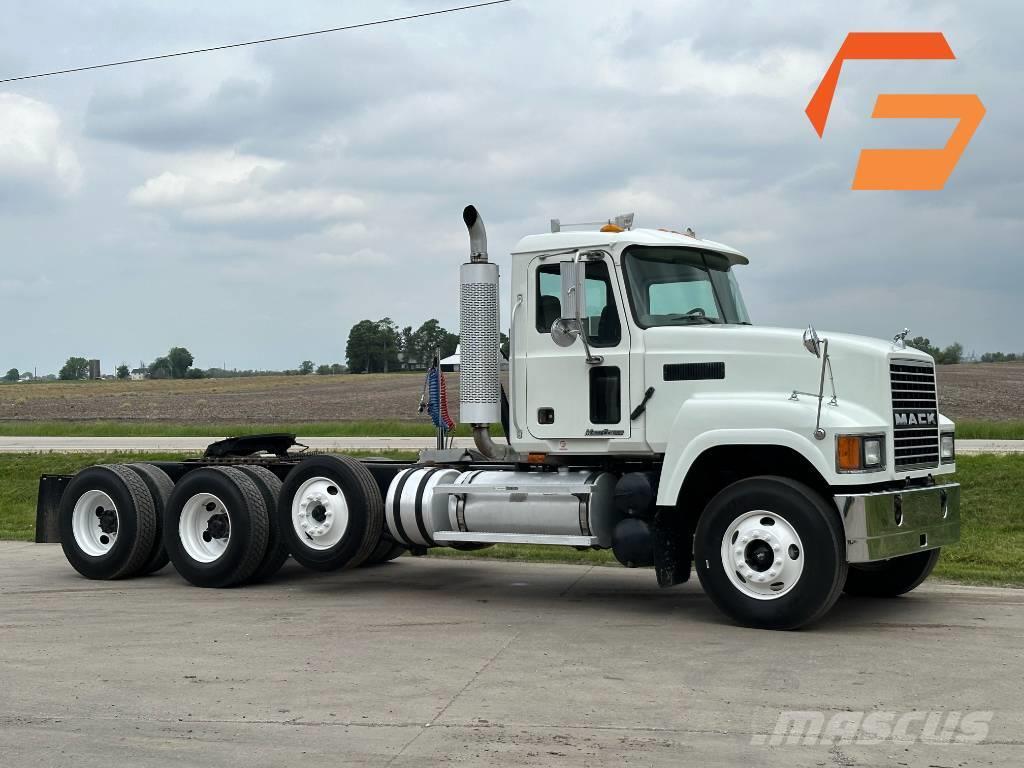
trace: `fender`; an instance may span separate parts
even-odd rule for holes
[[[672,427],[666,449],[657,502],[658,506],[674,506],[691,466],[706,450],[723,445],[770,445],[790,448],[805,458],[829,484],[835,473],[830,458],[825,456],[833,442],[813,440],[815,407],[811,400],[794,401],[780,400],[777,394],[770,398],[692,398],[681,406]]]

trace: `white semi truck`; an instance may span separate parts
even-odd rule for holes
[[[737,623],[790,630],[821,618],[842,593],[892,597],[916,588],[934,568],[941,548],[959,539],[959,486],[941,479],[955,471],[954,424],[938,413],[934,362],[928,355],[905,346],[906,330],[891,341],[751,325],[734,271],[749,261],[733,248],[686,233],[632,228],[632,216],[586,230],[566,231],[554,220],[550,233],[523,238],[512,253],[509,392],[501,384],[498,266],[489,260],[481,215],[471,205],[463,212],[471,243],[469,261],[461,267],[461,421],[472,426],[475,450],[425,450],[416,463],[297,453],[290,434],[235,438],[211,445],[203,459],[142,465],[96,466],[70,476],[41,478],[37,539],[60,540],[70,563],[89,579],[123,578],[151,572],[171,562],[185,579],[203,588],[236,586],[270,578],[289,555],[311,569],[328,571],[374,563],[434,547],[479,548],[502,543],[610,549],[626,567],[652,567],[662,588],[685,582],[694,568],[711,601]],[[503,422],[505,439],[492,436],[492,424]]]

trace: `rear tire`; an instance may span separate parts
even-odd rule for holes
[[[711,500],[698,521],[694,541],[695,564],[702,587],[718,608],[742,625],[770,629],[795,629],[820,619],[836,602],[846,580],[845,540],[838,515],[815,490],[806,485],[784,477],[769,476],[740,480],[722,490]]]
[[[59,523],[62,548],[70,564],[81,574],[90,579],[111,580],[131,577],[140,572],[151,556],[157,536],[156,510],[148,488],[140,476],[123,465],[101,465],[88,468],[80,472],[71,480],[62,497],[59,509]]]
[[[239,469],[255,481],[263,494],[269,518],[268,541],[266,555],[253,575],[247,583],[258,583],[268,580],[278,572],[290,555],[279,533],[275,513],[282,487],[282,481],[269,469],[259,466],[240,466]]]
[[[875,563],[850,564],[844,589],[846,593],[853,596],[880,597],[892,598],[910,592],[921,584],[930,574],[939,560],[941,549],[934,549]]]
[[[373,476],[359,461],[347,456],[315,456],[306,459],[292,469],[284,482],[277,510],[277,520],[280,533],[291,555],[302,565],[312,570],[325,571],[353,568],[364,563],[380,542],[384,526],[384,503],[380,489]]]
[[[169,560],[163,540],[163,517],[168,500],[173,490],[174,484],[170,478],[162,469],[150,464],[131,464],[127,467],[136,472],[147,486],[154,503],[154,507],[156,515],[156,533],[153,549],[148,560],[140,571],[140,576],[158,572],[168,564]]]
[[[164,523],[165,545],[171,560],[178,572],[191,583],[200,587],[226,587],[242,584],[254,574],[266,555],[269,532],[269,518],[263,494],[254,480],[235,467],[207,467],[187,473],[176,485],[167,506]]]

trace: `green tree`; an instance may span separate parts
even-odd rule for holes
[[[317,375],[331,375],[332,371],[331,366],[327,364],[322,364],[317,367],[316,372]]]
[[[413,335],[414,357],[420,367],[425,368],[430,364],[435,353],[439,350],[442,358],[453,354],[458,344],[458,336],[449,332],[441,326],[438,320],[430,319],[421,325]]]
[[[120,364],[116,369],[116,378],[120,380],[126,380],[130,378],[130,371],[129,367],[125,364]]]
[[[378,338],[381,348],[382,371],[386,373],[399,368],[398,354],[400,350],[400,332],[397,326],[391,318],[385,317],[376,323]]]
[[[346,357],[349,370],[355,373],[363,373],[372,372],[379,355],[379,348],[376,325],[371,320],[362,320],[353,326],[350,331],[346,348]]]
[[[156,358],[149,366],[149,372],[150,378],[157,379],[168,379],[173,377],[173,369],[170,361],[167,356]]]
[[[1024,359],[1024,355],[1020,355],[1016,353],[990,352],[982,354],[980,360],[985,363],[1002,362],[1013,362]]]
[[[59,378],[62,380],[79,380],[88,377],[89,365],[88,360],[82,357],[69,357],[59,372]]]
[[[415,347],[415,335],[412,326],[407,326],[402,329],[399,340],[400,350],[404,357],[404,363],[409,367],[415,367],[418,361],[415,359],[417,354]]]
[[[961,344],[956,342],[942,349],[932,344],[929,338],[918,336],[908,341],[907,346],[926,353],[932,356],[937,364],[959,364],[963,358],[963,348]]]
[[[194,359],[191,353],[185,347],[174,347],[169,350],[166,358],[169,362],[171,378],[182,379],[186,377],[188,370],[194,363]]]
[[[929,354],[934,358],[937,358],[941,352],[937,347],[933,346],[930,340],[926,337],[918,336],[906,342],[907,346]]]
[[[332,376],[333,375],[340,375],[345,373],[345,367],[339,363],[335,363],[330,366]]]
[[[444,340],[441,346],[441,353],[442,357],[447,357],[453,355],[459,346],[460,340],[459,335],[457,334],[446,331]]]
[[[315,369],[315,366],[313,362],[309,360],[303,360],[298,369],[298,373],[301,375],[308,375],[313,373]]]
[[[12,368],[4,375],[4,380],[8,382],[17,382],[20,377],[20,371],[16,368]]]
[[[960,343],[955,342],[942,350],[936,358],[936,362],[942,364],[959,364],[963,357],[963,348]]]

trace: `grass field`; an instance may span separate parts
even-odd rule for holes
[[[939,578],[970,583],[1024,586],[1024,560],[1019,556],[1024,546],[1024,455],[963,457],[959,459],[956,480],[962,484],[962,539],[959,545],[945,549],[935,575]],[[169,458],[163,455],[115,454],[89,455],[76,454],[24,455],[0,455],[0,539],[32,540],[34,536],[35,506],[38,477],[44,473],[72,473],[92,464]],[[499,545],[473,554],[440,549],[431,551],[432,556],[468,558],[491,558],[527,561],[584,563],[615,565],[611,552],[577,551],[559,547]],[[412,458],[407,455],[391,454],[395,458]]]
[[[956,439],[1024,440],[1024,421],[1012,421],[990,422],[968,420],[956,422]]]

